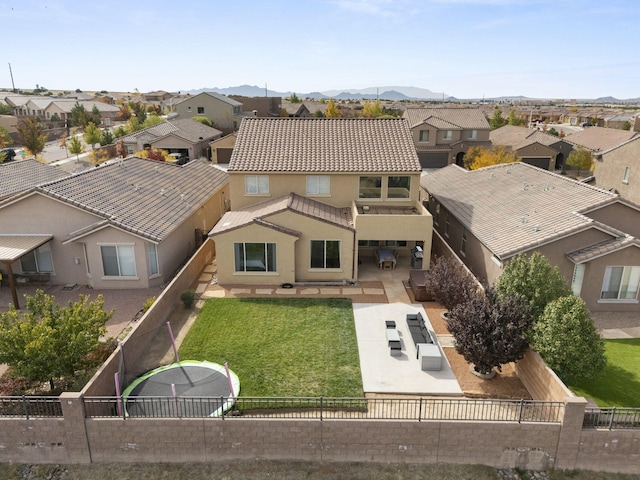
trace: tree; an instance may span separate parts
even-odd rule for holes
[[[100,141],[99,142],[101,146],[110,145],[114,140],[114,136],[112,132],[108,129],[104,129],[101,133]]]
[[[69,154],[68,146],[67,141],[68,135],[66,131],[63,131],[63,132],[59,138],[59,145],[60,149],[65,149],[67,158],[68,158]]]
[[[135,155],[142,158],[146,158],[161,161],[166,161],[170,160],[169,153],[165,150],[157,148],[150,148],[144,150],[140,152],[136,152]]]
[[[436,301],[449,311],[459,304],[466,302],[475,295],[479,286],[472,274],[466,270],[462,264],[449,257],[441,256],[436,259],[432,268],[425,272],[425,283],[426,291],[431,293],[434,297]]]
[[[119,110],[116,117],[124,121],[128,121],[131,118],[132,112],[128,105],[124,104],[119,107]]]
[[[328,118],[337,118],[341,117],[341,115],[332,97],[328,102],[327,105],[325,112],[325,116]]]
[[[293,92],[288,99],[290,103],[302,103],[302,100],[297,96],[295,92]]]
[[[91,362],[88,354],[97,349],[100,344],[100,337],[106,333],[106,323],[114,313],[103,310],[104,303],[101,294],[94,302],[89,302],[89,295],[80,295],[77,302],[69,302],[65,308],[56,303],[55,297],[46,294],[41,290],[37,290],[34,296],[26,296],[26,310],[20,311],[13,309],[6,313],[0,313],[0,362],[10,365],[17,374],[39,382],[49,381],[52,391],[54,387],[54,378],[73,376],[75,372],[89,366]]]
[[[47,136],[43,133],[44,127],[37,117],[32,116],[19,120],[17,128],[23,146],[35,157],[44,150],[47,138]]]
[[[581,380],[591,380],[598,377],[604,370],[606,366],[606,362],[604,342],[597,331],[589,312],[583,300],[573,295],[569,295],[554,300],[549,303],[541,316],[531,329],[531,345],[541,356],[545,361],[565,383],[572,384]]]
[[[9,145],[14,141],[8,132],[4,127],[0,126],[0,149],[3,148],[7,147]]]
[[[554,129],[556,128],[551,127],[545,132],[551,135],[553,135],[557,137],[559,136],[559,134],[557,130]]]
[[[7,105],[3,103],[0,103],[0,115],[11,115],[13,114],[13,110]]]
[[[520,295],[526,298],[531,307],[531,311],[534,321],[541,316],[547,304],[563,296],[571,295],[571,291],[557,266],[551,266],[546,257],[535,251],[530,257],[520,254],[506,264],[502,273],[495,287],[500,295]]]
[[[86,143],[90,145],[94,151],[95,149],[95,144],[99,144],[102,136],[101,130],[97,127],[95,123],[89,122],[85,128],[83,136]]]
[[[380,118],[383,114],[383,110],[381,107],[379,100],[372,102],[365,102],[363,109],[363,116],[370,118]]]
[[[502,117],[502,110],[498,107],[497,106],[494,110],[493,116],[489,119],[489,122],[491,130],[494,130],[499,128],[507,124],[507,120]]]
[[[83,127],[87,125],[88,121],[87,116],[87,112],[84,106],[77,101],[72,108],[70,113],[71,117],[71,126]]]
[[[482,147],[471,147],[464,157],[463,161],[465,167],[471,170],[475,170],[493,165],[518,162],[520,159],[516,157],[514,153],[503,146],[495,145],[489,149]]]
[[[499,296],[494,287],[487,287],[483,293],[478,292],[469,300],[456,306],[450,311],[446,322],[448,330],[454,337],[456,351],[462,355],[466,361],[472,363],[476,372],[483,374],[490,374],[496,366],[501,371],[501,365],[521,359],[529,346],[525,333],[531,325],[532,320],[529,308],[525,299],[517,295]]]
[[[623,130],[630,131],[631,127],[631,123],[629,121],[625,121],[622,125],[621,129]]]
[[[571,152],[567,158],[566,163],[568,165],[573,166],[578,168],[578,177],[580,174],[580,169],[590,169],[592,165],[592,158],[591,153],[587,150],[583,148],[579,148]]]
[[[199,122],[207,126],[212,127],[213,127],[213,123],[208,117],[204,116],[196,116],[192,117],[192,120]]]
[[[85,151],[85,147],[77,136],[72,136],[71,140],[69,142],[69,152],[72,154],[76,154],[77,156],[77,160],[79,163],[79,154],[84,153]]]
[[[508,122],[509,125],[516,126],[521,126],[523,122],[521,118],[517,116],[515,109],[512,108],[509,113]]]

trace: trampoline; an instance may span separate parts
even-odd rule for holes
[[[224,366],[211,362],[187,360],[175,363],[152,370],[133,381],[123,392],[125,415],[135,417],[213,417],[220,416],[233,405],[240,389],[240,383],[236,374],[229,370],[229,379]]]

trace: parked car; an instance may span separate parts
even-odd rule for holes
[[[179,153],[172,153],[168,155],[171,159],[170,161],[178,165],[183,165],[189,162],[189,157],[183,154]]]
[[[5,149],[0,149],[0,157],[4,158],[3,162],[6,162],[14,160],[16,153],[13,149],[9,148],[3,148]],[[2,163],[2,160],[0,160],[0,163]]]
[[[588,122],[584,122],[579,126],[584,127],[589,127],[593,126],[592,123]]]

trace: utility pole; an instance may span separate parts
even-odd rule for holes
[[[267,83],[265,83],[265,97],[268,97],[268,94]]]
[[[13,92],[16,93],[17,93],[15,87],[12,71],[10,61],[9,64],[9,68],[12,84]]]

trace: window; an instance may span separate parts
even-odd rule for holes
[[[477,130],[472,130],[468,132],[468,138],[473,140],[477,139]]]
[[[126,145],[127,153],[129,155],[133,155],[135,152],[134,146],[132,145]]]
[[[640,266],[629,266],[625,267],[606,267],[601,295],[601,299],[633,300],[637,299],[640,282]]]
[[[306,177],[306,193],[309,195],[328,195],[330,192],[330,177],[327,175],[310,175]]]
[[[201,106],[197,107],[197,113],[202,115],[203,113],[204,115],[205,111],[204,107],[199,107]]]
[[[462,228],[461,244],[460,251],[462,255],[466,254],[467,238],[467,231],[465,227]]]
[[[453,132],[450,130],[446,130],[444,131],[443,132],[443,140],[452,140],[453,138]]]
[[[269,177],[262,175],[246,175],[245,178],[245,194],[269,194]]]
[[[448,238],[449,234],[450,218],[450,217],[448,212],[447,211],[445,223],[445,228],[444,233]]]
[[[571,286],[573,295],[580,296],[581,291],[583,283],[584,276],[585,270],[585,263],[575,264],[574,271],[572,280],[572,284]]]
[[[429,130],[420,130],[419,133],[419,142],[426,143],[430,142],[429,141]]]
[[[155,275],[159,273],[157,254],[157,246],[154,244],[148,244],[149,269],[150,275]]]
[[[49,244],[45,244],[26,254],[20,258],[21,266],[23,272],[36,273],[52,273],[53,271],[52,256]]]
[[[380,241],[378,240],[359,240],[358,242],[358,246],[361,247],[379,247],[380,245]]]
[[[359,178],[359,198],[381,198],[381,189],[382,177],[378,176],[364,176]]]
[[[387,183],[387,198],[410,198],[411,181],[411,177],[407,176],[389,176]]]
[[[407,241],[390,240],[387,240],[383,242],[386,247],[406,247],[407,245]]]
[[[135,277],[136,273],[134,251],[133,245],[104,245],[100,246],[104,275],[118,277]]]
[[[235,269],[236,272],[276,272],[276,243],[234,243]]]
[[[434,220],[434,224],[437,226],[439,225],[439,221],[440,209],[441,205],[438,203],[436,203],[435,210]]]
[[[311,268],[328,269],[335,269],[340,268],[340,241],[336,240],[311,240]]]
[[[625,167],[625,168],[622,181],[623,183],[627,184],[629,183],[630,167]]]

